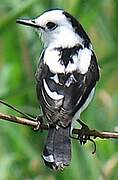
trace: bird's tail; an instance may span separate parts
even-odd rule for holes
[[[63,166],[68,166],[70,164],[71,156],[71,145],[70,134],[70,130],[71,126],[69,126],[65,128],[64,127],[60,127],[56,128],[57,127],[51,127],[49,128],[47,140],[44,149],[43,154],[43,158],[46,165],[52,169],[62,169],[65,167]]]

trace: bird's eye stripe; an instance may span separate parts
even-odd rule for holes
[[[47,28],[52,30],[56,28],[58,26],[56,24],[52,22],[49,22],[46,24]]]

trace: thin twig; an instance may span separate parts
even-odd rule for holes
[[[38,122],[36,121],[30,120],[32,119],[18,117],[13,115],[8,115],[1,113],[0,114],[0,118],[1,120],[5,120],[13,122],[24,125],[31,126],[32,128],[36,128],[38,126]],[[104,139],[104,138],[108,139],[109,138],[113,138],[118,139],[118,133],[116,132],[100,132],[96,130],[90,130],[90,129],[84,133],[86,134],[84,135],[91,136],[94,138],[98,138],[97,137]],[[72,134],[75,134],[79,136],[81,132],[81,129],[73,129]],[[44,124],[43,123],[40,127],[41,129],[48,130],[48,125]]]
[[[16,123],[28,126],[32,126],[30,127],[35,128],[38,126],[38,122],[27,118],[18,117],[13,115],[8,115],[1,113],[0,114],[0,118],[1,120],[5,120]],[[41,127],[42,129],[47,130],[48,129],[48,125],[46,125],[42,124]]]
[[[1,98],[0,100],[0,104],[4,105],[11,109],[12,109],[17,112],[24,116],[25,117],[31,120],[35,120],[35,118],[28,114],[20,110],[14,106],[10,104],[9,104],[3,100]]]

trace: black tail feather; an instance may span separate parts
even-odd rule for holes
[[[54,127],[50,127],[49,130],[47,140],[44,149],[43,153],[43,157],[45,164],[49,167],[53,169],[63,169],[64,166],[68,166],[70,164],[71,156],[71,148],[70,131],[70,126],[69,126],[65,128],[63,127],[57,127],[59,128]]]

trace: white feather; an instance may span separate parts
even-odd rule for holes
[[[71,47],[78,43],[79,42],[82,46],[82,43],[83,39],[75,33],[75,31],[71,24],[71,22],[69,22],[63,13],[63,10],[52,10],[54,11],[50,11],[46,12],[37,18],[35,20],[36,24],[41,26],[45,28],[47,28],[46,27],[47,22],[53,22],[59,26],[53,31],[51,31],[47,29],[44,30],[46,31],[41,30],[42,34],[42,39],[44,43],[44,46],[47,47],[51,46],[52,47],[60,47],[60,46],[64,48],[65,47]],[[40,29],[39,30],[40,32]]]
[[[81,37],[77,35],[71,25],[68,22],[68,25],[64,26],[60,26],[55,33],[53,33],[51,38],[50,40],[49,36],[46,38],[45,39],[46,42],[49,42],[48,45],[49,46],[53,48],[54,47],[59,47],[66,48],[66,47],[70,48],[74,46],[79,43],[79,45],[80,43],[82,47],[83,46],[82,41],[83,41]],[[48,39],[49,37],[49,41]]]
[[[54,158],[52,154],[51,154],[47,156],[44,156],[43,154],[43,159],[48,162],[54,162]]]
[[[57,74],[56,74],[52,77],[49,78],[53,80],[58,84],[59,84],[59,79]]]
[[[61,64],[60,64],[59,60],[60,56],[59,57],[59,52],[54,49],[50,48],[49,48],[47,49],[46,50],[44,56],[44,64],[45,62],[48,66],[51,72],[56,73],[64,73],[65,71],[65,66]]]
[[[44,78],[43,81],[44,87],[49,97],[55,100],[59,100],[63,98],[64,96],[60,94],[59,94],[56,92],[51,92],[51,91],[48,86]]]
[[[88,73],[87,72],[90,65],[91,58],[92,52],[90,49],[86,48],[85,48],[81,50],[80,48],[79,55],[79,61],[77,63],[77,68],[80,72],[82,74]]]
[[[66,68],[64,65],[65,64],[61,64],[59,59],[61,58],[60,52],[56,50],[54,49],[56,48],[47,48],[44,55],[44,64],[45,62],[48,66],[51,72],[56,73],[63,73],[67,74],[68,73],[72,73],[72,72],[77,70],[78,71],[82,74],[88,73],[87,72],[90,65],[91,60],[92,52],[91,50],[87,48],[81,49],[79,50],[78,54],[77,54],[72,57],[73,59],[73,63],[71,63],[70,60]]]

